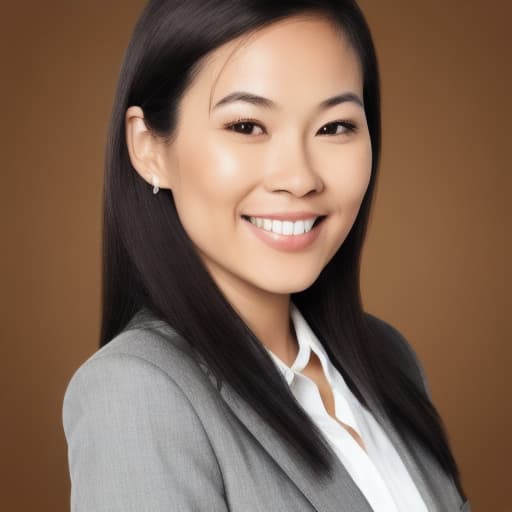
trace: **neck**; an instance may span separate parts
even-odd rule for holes
[[[271,351],[286,364],[291,366],[296,357],[298,350],[298,345],[291,318],[289,293],[280,294],[267,292],[258,288],[241,285],[239,280],[233,279],[229,276],[223,275],[220,281],[217,276],[215,280],[225,296],[243,320],[267,349]]]

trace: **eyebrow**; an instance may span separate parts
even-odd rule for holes
[[[265,97],[242,91],[236,91],[226,96],[215,104],[212,110],[216,109],[227,104],[240,101],[263,107],[267,109],[274,109],[279,108],[275,102]],[[317,110],[321,111],[346,102],[353,102],[364,108],[363,102],[357,94],[352,92],[347,92],[329,98],[324,100],[317,106]]]

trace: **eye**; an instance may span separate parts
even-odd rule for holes
[[[319,133],[330,135],[348,135],[356,131],[357,127],[355,123],[348,121],[343,121],[335,121],[327,124],[322,127],[319,131]],[[334,127],[334,133],[332,133],[332,127]],[[341,127],[341,130],[338,130],[338,127]]]
[[[340,121],[342,120],[329,123],[323,126],[318,132],[324,135],[348,135],[355,132],[358,129],[355,123],[348,121]],[[254,135],[253,130],[254,127],[259,127],[264,134],[262,126],[253,119],[239,118],[235,122],[224,125],[224,128],[228,129],[228,130],[247,135]],[[332,129],[334,126],[334,133],[332,133]],[[337,129],[341,126],[341,130]]]
[[[252,129],[256,126],[262,128],[260,124],[256,123],[253,119],[244,119],[240,118],[235,122],[224,125],[224,128],[239,133],[247,135],[252,135]]]

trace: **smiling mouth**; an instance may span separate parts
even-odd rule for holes
[[[253,218],[252,220],[246,215],[242,215],[242,218],[247,222],[265,231],[267,231],[281,235],[295,236],[305,234],[316,228],[320,224],[321,224],[328,215],[321,215],[315,219],[312,225],[306,220],[304,221],[284,221],[269,219],[263,219]]]

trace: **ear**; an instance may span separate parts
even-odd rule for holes
[[[138,106],[130,106],[125,113],[126,141],[130,159],[134,168],[144,180],[153,185],[152,176],[155,175],[158,179],[160,188],[171,188],[169,177],[169,173],[164,164],[165,160],[162,153],[165,148],[164,143],[152,132],[146,126],[142,109]]]

